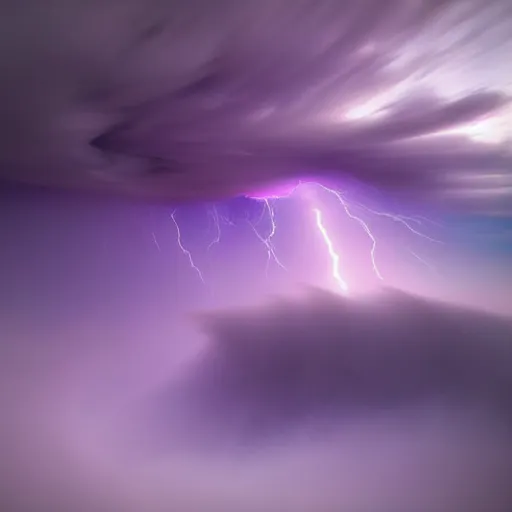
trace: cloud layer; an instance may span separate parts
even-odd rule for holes
[[[512,384],[512,325],[510,321],[410,296],[394,290],[386,290],[373,298],[349,300],[314,289],[303,301],[278,302],[260,310],[209,316],[202,320],[211,338],[211,346],[193,372],[192,397],[186,392],[186,409],[194,410],[194,401],[199,399],[199,411],[209,410],[212,417],[195,424],[212,426],[218,421],[220,436],[235,439],[248,434],[250,439],[265,439],[274,432],[287,431],[313,418],[328,418],[336,422],[369,417],[374,414],[426,406],[467,407],[506,419],[508,426],[512,427],[512,403],[507,391]]]
[[[512,14],[507,2],[496,0],[490,2],[374,0],[364,2],[308,1],[168,1],[88,2],[73,0],[63,4],[53,1],[3,5],[1,23],[3,81],[0,92],[3,114],[0,156],[2,177],[30,183],[101,190],[172,200],[211,198],[247,193],[276,180],[295,181],[303,177],[333,180],[349,176],[409,198],[434,200],[484,213],[509,212],[512,186],[508,120],[510,116],[510,68],[507,63],[512,38],[507,30]]]

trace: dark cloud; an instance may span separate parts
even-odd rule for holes
[[[185,389],[185,409],[192,413],[191,425],[187,423],[187,436],[192,425],[200,425],[199,433],[215,431],[214,444],[221,439],[267,442],[277,434],[290,431],[312,419],[330,418],[336,424],[381,414],[396,414],[400,411],[430,406],[479,410],[505,423],[512,435],[512,402],[508,391],[512,385],[512,321],[421,299],[391,290],[385,290],[378,297],[349,300],[317,290],[302,301],[280,301],[256,311],[210,316],[202,320],[211,341],[210,348],[202,357]]]
[[[161,1],[47,2],[2,3],[0,63],[3,79],[0,91],[2,114],[0,157],[2,177],[29,183],[100,190],[177,200],[244,193],[274,180],[293,180],[313,176],[330,179],[348,176],[415,198],[443,201],[483,212],[509,211],[512,157],[506,146],[510,88],[506,57],[509,53],[511,9],[507,2],[371,0],[360,2],[270,0],[266,1]],[[482,122],[467,132],[443,133],[474,122]],[[479,136],[496,142],[478,142]],[[482,176],[493,176],[490,185]]]

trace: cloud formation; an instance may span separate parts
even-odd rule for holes
[[[207,316],[202,322],[211,339],[210,347],[193,373],[192,399],[187,390],[186,404],[192,411],[195,398],[199,400],[198,409],[211,411],[205,423],[212,425],[219,421],[219,431],[232,440],[248,433],[250,438],[267,439],[275,432],[291,429],[313,418],[329,418],[336,422],[369,417],[375,414],[432,406],[472,408],[506,420],[508,428],[512,427],[512,402],[507,391],[512,384],[512,322],[508,320],[414,297],[394,290],[385,290],[374,298],[348,299],[314,289],[303,301],[281,301],[256,311]]]
[[[3,110],[0,149],[2,178],[43,185],[101,190],[169,200],[213,198],[246,193],[277,180],[294,181],[308,176],[332,181],[348,176],[410,198],[420,198],[489,213],[509,212],[512,186],[510,144],[510,72],[506,65],[512,39],[508,29],[512,12],[506,1],[370,0],[359,2],[272,0],[168,1],[89,2],[73,0],[64,4],[50,1],[3,4],[0,60],[5,78],[0,88],[0,104]]]

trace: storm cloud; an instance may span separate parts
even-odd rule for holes
[[[270,0],[168,1],[86,2],[81,0],[4,2],[1,8],[1,109],[0,166],[3,179],[48,186],[80,188],[171,200],[214,198],[244,194],[277,181],[295,182],[304,177],[336,181],[348,176],[408,199],[419,199],[486,213],[509,213],[512,187],[510,141],[510,38],[511,8],[506,1],[438,1],[370,0],[359,2]]]
[[[512,384],[512,324],[510,320],[416,297],[388,288],[377,295],[360,299],[348,299],[313,288],[303,299],[279,300],[260,309],[216,315],[210,314],[200,320],[210,339],[209,346],[192,372],[193,378],[185,387],[185,408],[194,411],[194,402],[199,411],[209,410],[211,415],[195,422],[203,432],[205,423],[213,427],[216,422],[221,438],[269,441],[275,433],[289,432],[312,418],[327,418],[337,424],[359,418],[367,420],[373,416],[429,406],[481,410],[512,426],[512,404],[508,391]],[[188,436],[194,427],[187,425]]]

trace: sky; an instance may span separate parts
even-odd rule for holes
[[[351,510],[359,512],[510,511],[512,502],[512,407],[508,391],[512,384],[512,167],[510,139],[510,7],[507,2],[370,0],[364,2],[192,0],[27,2],[0,4],[0,118],[0,452],[0,508],[5,511],[148,512],[312,511]]]

